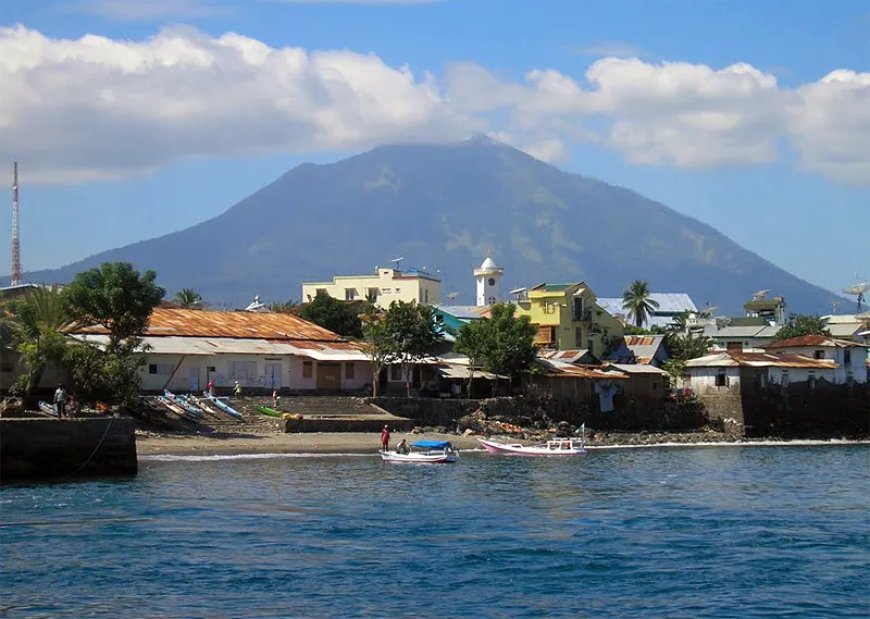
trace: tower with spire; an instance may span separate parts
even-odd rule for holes
[[[487,257],[483,262],[479,268],[474,269],[474,274],[476,281],[476,304],[479,308],[494,304],[502,299],[501,290],[501,280],[503,275],[504,269],[500,267],[493,261],[491,257]]]

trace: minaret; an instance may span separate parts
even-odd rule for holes
[[[501,291],[501,279],[503,275],[504,269],[496,265],[492,258],[487,257],[479,268],[475,269],[474,273],[476,280],[476,306],[483,307],[490,305],[502,300]]]
[[[20,257],[19,224],[18,174],[17,160],[13,168],[12,207],[12,228],[11,251],[11,286],[17,286],[21,284],[22,276]]]

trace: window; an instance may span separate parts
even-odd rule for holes
[[[302,377],[309,379],[313,377],[313,362],[309,361],[304,361],[302,367]]]
[[[317,288],[315,294],[318,295],[322,295],[320,294],[327,295],[329,294],[325,288]]]
[[[379,290],[375,287],[376,288],[368,288],[367,294],[367,298],[369,302],[373,303],[373,304],[377,302]]]
[[[851,351],[849,348],[845,348],[844,351],[844,365],[848,366],[851,365]]]
[[[173,365],[168,363],[157,363],[155,364],[149,364],[148,369],[148,374],[159,375],[171,375],[173,371]]]
[[[216,371],[216,367],[214,366],[207,366],[206,369],[207,372],[214,372]]]
[[[543,312],[546,314],[550,314],[555,313],[556,304],[555,303],[545,302],[543,306]]]
[[[429,302],[429,291],[428,289],[424,289],[423,294],[424,292],[424,303],[428,304]]]
[[[355,288],[346,288],[345,291],[345,300],[347,301],[351,301],[355,300],[357,296],[357,292]]]
[[[716,374],[715,381],[715,386],[720,387],[727,387],[727,377],[725,369],[719,369]]]
[[[576,327],[575,332],[575,346],[578,348],[582,347],[583,338],[582,327]]]
[[[351,380],[355,378],[355,363],[345,363],[345,378]]]
[[[403,377],[402,366],[397,364],[395,364],[390,366],[390,380],[396,382],[402,381]]]
[[[581,297],[575,297],[573,300],[573,320],[577,321],[583,319],[584,311],[584,299]]]
[[[813,355],[815,359],[825,359],[825,351],[823,350],[816,350]]]

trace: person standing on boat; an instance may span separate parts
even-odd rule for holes
[[[64,386],[61,382],[55,391],[53,400],[58,418],[64,417],[67,397],[67,393]]]
[[[385,425],[381,433],[381,444],[383,451],[389,451],[390,431],[388,425]]]

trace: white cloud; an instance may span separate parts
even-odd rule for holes
[[[375,55],[343,51],[308,51],[297,48],[272,48],[256,40],[232,33],[213,39],[189,29],[168,29],[143,42],[117,41],[90,35],[77,40],[54,40],[20,26],[0,31],[0,79],[5,94],[0,100],[0,159],[19,158],[33,174],[30,180],[61,182],[117,177],[146,172],[169,161],[185,156],[236,155],[278,150],[359,149],[385,142],[408,139],[459,139],[476,126],[451,111],[441,98],[430,76],[417,79],[407,67],[390,67]]]
[[[781,150],[791,146],[801,167],[839,182],[870,183],[870,74],[841,69],[794,89],[782,88],[773,75],[742,62],[718,69],[699,64],[671,62],[652,64],[633,58],[603,58],[590,65],[580,79],[551,68],[534,68],[518,78],[505,78],[471,62],[449,66],[442,78],[385,63],[379,56],[346,50],[311,51],[292,47],[277,48],[233,32],[215,38],[184,26],[166,29],[144,41],[125,41],[90,35],[74,40],[53,39],[21,26],[0,29],[0,159],[25,161],[31,182],[67,182],[141,174],[183,157],[328,150],[357,150],[386,142],[458,139],[477,132],[493,135],[549,162],[565,159],[573,143],[592,142],[621,153],[629,162],[690,168],[761,164],[779,160]]]

